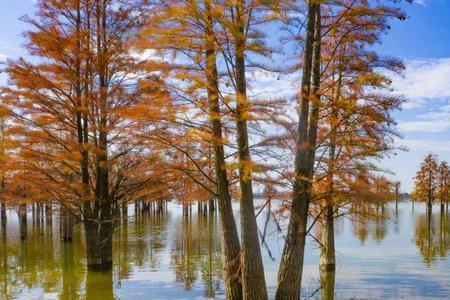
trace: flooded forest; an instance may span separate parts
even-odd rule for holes
[[[450,197],[450,172],[446,149],[433,143],[412,163],[403,163],[399,176],[390,167],[389,158],[405,155],[408,150],[401,142],[406,127],[418,124],[396,122],[401,110],[412,106],[408,96],[395,91],[394,81],[405,77],[408,65],[382,44],[395,26],[405,26],[408,6],[426,5],[421,1],[341,0],[36,0],[21,19],[21,55],[7,56],[0,64],[0,299],[227,299],[231,300],[364,299],[445,299],[450,297],[450,223],[448,204]],[[431,112],[419,118],[446,118]],[[438,109],[450,111],[449,106],[437,101]]]

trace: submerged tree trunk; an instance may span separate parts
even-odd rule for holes
[[[125,226],[126,227],[128,220],[128,203],[124,203],[121,208],[121,215],[122,219],[121,217],[122,222]]]
[[[6,205],[7,204],[3,203],[1,204],[0,205],[0,210],[1,224],[2,230],[4,230],[6,229],[7,219],[6,209]]]
[[[163,200],[158,200],[157,205],[157,211],[158,213],[162,213],[163,211]]]
[[[112,244],[113,222],[113,204],[109,195],[108,139],[108,126],[107,122],[108,110],[108,84],[107,73],[108,69],[107,28],[107,22],[106,18],[108,1],[96,1],[94,13],[96,24],[95,41],[97,41],[95,58],[86,59],[86,78],[85,95],[87,100],[91,97],[90,85],[92,85],[90,61],[96,61],[98,66],[97,68],[99,89],[97,115],[98,113],[98,123],[96,127],[95,160],[96,164],[95,169],[95,180],[94,195],[91,195],[89,188],[90,182],[88,153],[85,146],[89,144],[88,125],[88,117],[86,113],[77,118],[78,136],[79,143],[82,147],[82,158],[81,165],[82,181],[84,190],[83,195],[83,219],[85,232],[87,261],[88,269],[95,270],[104,269],[108,269],[112,267]],[[87,22],[86,26],[89,34],[91,33],[90,18],[86,17]],[[89,35],[86,42],[89,47],[91,40]],[[90,11],[88,7],[86,11]]]
[[[27,239],[27,205],[25,204],[19,204],[18,215],[19,219],[20,235],[20,239],[23,241]]]
[[[109,256],[104,257],[105,253],[104,248],[108,246],[102,241],[101,232],[101,227],[100,223],[96,220],[87,220],[84,222],[86,243],[87,261],[88,268],[91,270],[102,270],[110,268],[112,265],[112,260]]]
[[[45,207],[46,224],[46,226],[51,228],[52,226],[52,217],[53,219],[52,212],[52,204],[46,204]]]
[[[297,146],[295,162],[295,173],[293,199],[291,213],[285,245],[278,274],[278,281],[276,291],[276,300],[292,299],[295,300],[300,298],[304,251],[307,232],[307,222],[311,192],[312,172],[314,163],[315,149],[315,141],[317,136],[318,106],[318,95],[315,95],[310,119],[309,114],[309,103],[311,100],[311,74],[314,78],[314,95],[318,92],[320,77],[320,4],[309,4],[306,42],[304,56],[304,64],[302,84],[300,110],[297,141]]]
[[[215,198],[213,197],[211,197],[208,202],[209,210],[210,214],[211,213],[215,211]]]
[[[211,12],[211,8],[207,1],[206,10],[207,19],[205,48],[206,50],[206,76],[207,80],[210,120],[212,128],[213,138],[214,165],[216,178],[216,186],[218,197],[218,206],[221,229],[221,243],[224,262],[224,279],[227,299],[237,300],[242,299],[242,288],[239,271],[240,261],[240,243],[233,213],[228,181],[222,135],[222,126],[219,100],[218,77],[214,44],[213,28]],[[215,203],[211,206],[211,199],[210,202],[210,212]]]
[[[235,7],[235,24],[236,28],[235,37],[235,65],[236,99],[237,103],[236,108],[236,120],[237,140],[239,167],[240,197],[241,233],[242,246],[241,255],[242,286],[244,299],[251,299],[262,300],[267,299],[267,292],[263,265],[258,235],[256,219],[253,198],[251,160],[249,148],[249,142],[247,124],[247,117],[249,109],[249,104],[247,95],[245,59],[246,41],[246,35],[244,22],[245,1],[241,0],[236,2]]]
[[[73,236],[73,228],[74,224],[72,215],[64,209],[62,208],[60,212],[60,227],[61,237],[62,241],[67,243],[72,242]]]

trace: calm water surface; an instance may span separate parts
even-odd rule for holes
[[[75,227],[73,243],[69,244],[60,243],[58,220],[34,226],[31,214],[28,221],[28,241],[20,243],[16,212],[9,210],[7,231],[0,234],[0,299],[159,299],[191,299],[224,298],[224,289],[222,283],[219,222],[217,215],[196,215],[196,206],[192,206],[192,217],[183,217],[181,207],[170,203],[165,214],[148,213],[135,218],[130,207],[127,223],[116,232],[114,240],[114,267],[111,272],[103,273],[86,272],[83,233],[79,224]],[[395,210],[395,204],[389,204],[384,211],[385,216],[370,220],[359,218],[341,218],[336,220],[336,245],[337,267],[334,294],[337,299],[450,299],[450,260],[446,257],[450,250],[450,214],[441,214],[439,207],[434,207],[430,217],[422,204],[416,204],[414,210],[410,202],[401,202]],[[283,232],[285,225],[277,223],[269,210],[263,209],[258,218],[268,288],[272,298],[276,282],[276,275],[283,246]],[[320,299],[321,294],[318,265],[320,251],[317,244],[310,238],[305,258],[305,263],[302,294],[305,298]]]

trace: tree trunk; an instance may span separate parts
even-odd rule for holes
[[[320,4],[309,4],[306,43],[304,55],[304,64],[302,84],[300,110],[298,130],[296,159],[295,160],[295,173],[293,197],[293,203],[291,209],[291,215],[284,249],[280,265],[278,276],[278,282],[276,290],[276,300],[293,299],[300,299],[304,251],[307,232],[307,221],[311,192],[312,172],[314,163],[315,145],[317,135],[318,105],[318,95],[315,95],[310,119],[309,117],[309,103],[311,100],[311,76],[314,70],[314,95],[318,92],[320,77]],[[314,65],[313,62],[313,51],[314,53]]]
[[[199,217],[202,213],[202,211],[203,207],[201,201],[197,201],[197,205],[198,215]]]
[[[73,216],[63,208],[62,208],[60,212],[60,225],[61,237],[62,241],[68,243],[72,242],[73,236]]]
[[[334,300],[335,279],[335,271],[328,271],[330,272],[320,270],[320,276],[322,300]]]
[[[19,204],[19,209],[18,214],[19,218],[20,234],[20,239],[23,241],[27,239],[27,205],[25,204]]]
[[[207,20],[206,29],[206,39],[205,43],[206,55],[206,75],[208,87],[208,95],[210,119],[213,136],[214,165],[216,178],[216,186],[218,197],[218,206],[221,229],[221,243],[224,262],[224,279],[227,299],[234,300],[242,299],[242,288],[239,271],[240,261],[240,243],[233,213],[228,179],[223,145],[221,116],[219,100],[218,79],[218,75],[216,63],[216,56],[214,46],[213,26],[212,21],[211,8],[207,2],[206,9]]]
[[[122,206],[121,210],[122,222],[124,226],[126,226],[128,221],[128,203],[124,203]]]
[[[5,203],[1,204],[0,205],[0,213],[1,221],[1,225],[3,232],[6,228],[7,222],[6,205]]]
[[[236,99],[237,103],[236,108],[236,120],[237,140],[239,167],[240,197],[241,235],[242,244],[241,255],[242,285],[243,295],[243,299],[253,299],[262,300],[267,299],[267,292],[263,265],[258,235],[256,219],[253,198],[251,160],[249,148],[249,142],[247,126],[247,117],[249,109],[249,104],[247,95],[245,59],[246,41],[246,35],[244,21],[245,1],[241,0],[236,2],[235,7],[235,24],[236,28],[235,37],[235,65]]]
[[[107,269],[112,267],[112,243],[113,225],[112,202],[109,195],[109,178],[108,155],[108,126],[107,122],[108,106],[108,87],[107,78],[108,62],[107,35],[107,23],[106,19],[107,9],[107,5],[106,1],[98,1],[96,7],[97,37],[98,78],[100,87],[99,104],[99,114],[100,116],[98,132],[98,152],[96,156],[96,172],[95,199],[98,214],[90,214],[91,219],[87,220],[86,233],[86,238],[91,240],[96,239],[91,247],[95,248],[87,251],[92,255],[91,259],[88,258],[88,268],[93,269]],[[93,250],[100,252],[93,254]],[[87,236],[89,232],[92,236]]]
[[[88,270],[102,270],[107,269],[111,267],[111,259],[108,263],[103,257],[103,245],[100,233],[100,224],[95,220],[85,220],[84,222],[86,243],[87,260]]]
[[[158,200],[157,205],[157,212],[160,213],[158,214],[163,213],[163,200]]]
[[[211,213],[215,211],[215,198],[213,197],[211,197],[208,202],[209,210],[210,214]]]
[[[205,202],[203,205],[203,214],[205,217],[208,213],[208,204]]]
[[[52,204],[46,204],[45,207],[46,222],[46,226],[49,227],[53,226],[52,225]]]
[[[321,247],[320,264],[320,270],[323,271],[330,272],[335,270],[335,254],[334,231],[334,209],[332,205],[327,205],[324,214],[322,222],[321,243],[322,243]]]

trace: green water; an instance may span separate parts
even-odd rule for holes
[[[56,211],[51,222],[44,219],[39,225],[30,213],[28,217],[28,240],[20,242],[16,211],[8,211],[8,222],[6,230],[1,232],[0,243],[0,299],[187,299],[224,298],[224,290],[222,282],[219,221],[216,214],[198,216],[194,205],[190,217],[183,216],[181,207],[170,203],[166,212],[161,214],[151,212],[135,217],[130,206],[127,222],[121,224],[114,236],[114,268],[110,273],[86,272],[83,231],[79,223],[75,226],[73,243],[60,242],[58,218]],[[450,260],[446,257],[450,250],[450,214],[440,212],[439,206],[434,207],[431,216],[426,212],[425,205],[416,203],[414,210],[410,202],[401,202],[396,210],[393,202],[384,209],[383,216],[374,219],[346,217],[335,220],[337,268],[333,293],[337,299],[450,299]],[[269,293],[273,297],[277,271],[283,246],[283,233],[286,223],[277,219],[269,210],[263,209],[258,218],[266,276]],[[318,267],[319,251],[317,243],[310,239],[306,250],[302,295],[306,298],[321,299],[322,292]],[[319,229],[314,229],[312,233],[317,234]]]

